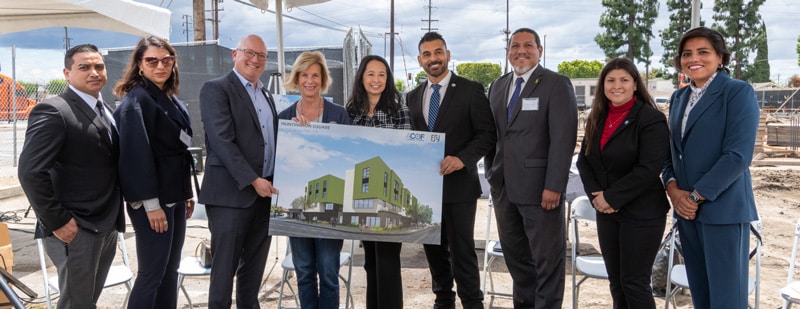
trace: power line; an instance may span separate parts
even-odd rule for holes
[[[308,10],[298,7],[296,9],[300,10],[318,18],[319,18],[346,28],[349,28],[349,26],[339,23],[327,18],[320,15],[314,13]]]
[[[329,26],[305,20],[288,15],[282,15],[283,17],[297,21],[332,30],[347,33],[349,29],[344,29],[336,28]],[[241,0],[233,0],[236,2],[249,6],[256,8],[259,8],[254,5],[250,3],[245,2]],[[264,12],[268,12],[272,14],[276,14],[276,12],[272,10],[266,9],[267,10],[262,10],[262,14]]]

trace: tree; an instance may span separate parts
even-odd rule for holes
[[[608,9],[601,14],[599,25],[605,28],[605,32],[596,35],[595,40],[598,45],[604,52],[607,58],[615,58],[623,56],[646,65],[650,65],[650,57],[654,54],[649,44],[654,35],[652,29],[653,24],[658,14],[658,0],[602,0],[602,5]]]
[[[797,40],[798,42],[796,49],[796,51],[798,55],[798,66],[800,66],[800,37],[799,35]]]
[[[733,69],[733,76],[738,79],[742,79],[745,71],[749,66],[749,54],[757,48],[758,40],[757,38],[763,24],[761,16],[758,12],[759,8],[766,0],[715,0],[715,4],[713,9],[714,13],[713,17],[715,21],[713,27],[716,30],[722,33],[727,39],[727,46],[731,54],[731,65]]]
[[[405,90],[405,84],[403,80],[401,80],[397,79],[396,81],[395,79],[395,86],[399,93],[400,91],[402,94]]]
[[[598,77],[604,65],[603,63],[598,60],[591,61],[579,60],[575,60],[571,61],[563,62],[558,65],[558,72],[571,78],[594,78]]]
[[[661,68],[654,68],[650,70],[649,75],[649,79],[655,79],[659,78],[664,79],[669,79],[673,78],[673,74],[670,73],[665,70],[667,69]]]
[[[789,78],[788,85],[786,86],[796,88],[800,88],[800,75],[799,77],[796,73]]]
[[[768,50],[766,26],[762,21],[757,37],[754,39],[756,46],[756,56],[754,59],[752,64],[747,67],[743,80],[753,83],[761,83],[770,81],[770,66],[768,60]]]
[[[414,79],[415,80],[415,84],[418,85],[423,81],[427,80],[427,76],[425,71],[422,71],[418,72]]]
[[[28,98],[35,98],[37,94],[38,86],[38,84],[34,83],[19,81],[18,80],[18,84],[23,87]]]
[[[674,59],[677,54],[678,46],[681,36],[691,28],[691,6],[692,0],[667,0],[666,3],[669,11],[671,12],[669,26],[661,31],[661,44],[664,49],[661,61],[665,68],[674,68]],[[673,79],[673,84],[678,85],[677,74],[670,74],[670,77],[663,77]],[[701,19],[700,23],[701,27],[704,23]]]
[[[62,79],[56,79],[48,82],[48,83],[45,87],[48,93],[53,94],[59,94],[65,91],[67,87],[67,85],[66,80]]]
[[[488,86],[496,79],[502,75],[500,65],[491,63],[461,63],[456,66],[456,69],[459,75],[468,79],[476,81],[480,83],[484,86],[484,89],[488,89]]]
[[[309,200],[304,196],[306,195],[295,198],[291,203],[292,210],[293,209],[307,209],[310,205]]]

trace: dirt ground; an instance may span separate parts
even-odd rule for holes
[[[763,227],[762,235],[763,239],[761,265],[760,308],[778,308],[783,304],[778,290],[785,285],[794,236],[795,225],[800,216],[800,167],[792,166],[760,166],[751,168],[755,197]],[[429,276],[424,269],[420,270],[416,267],[405,267],[413,261],[404,261],[403,276],[405,283],[405,308],[429,307],[432,299]],[[578,308],[611,308],[612,304],[606,281],[589,279],[581,285]],[[502,291],[511,291],[511,280],[501,259],[494,263],[496,289]],[[581,249],[584,254],[596,250],[596,238],[592,237],[594,227],[586,225],[581,227],[582,242]],[[566,287],[563,308],[572,308],[571,273],[569,267],[570,260],[567,259]],[[693,308],[688,292],[682,292],[674,298],[679,308]],[[485,231],[486,208],[479,207],[476,223],[476,235],[480,231]],[[509,298],[497,297],[490,308],[514,308]],[[656,298],[656,305],[661,308],[664,304],[664,298]],[[478,250],[479,262],[483,267],[483,250]],[[755,295],[750,295],[750,302],[755,303]],[[750,272],[755,273],[754,261]],[[584,246],[584,243],[591,243],[595,246]],[[487,307],[490,300],[488,296],[486,300]],[[357,304],[361,303],[356,295]],[[424,260],[424,253],[420,258]]]
[[[794,227],[800,215],[800,167],[784,166],[751,167],[756,199],[763,225],[763,240],[760,303],[760,308],[777,308],[783,303],[777,291],[785,284],[792,244]],[[404,286],[404,308],[431,308],[434,297],[431,291],[430,276],[422,246],[417,244],[404,244],[402,252],[402,271]],[[15,257],[14,274],[38,292],[43,291],[35,244],[31,235],[34,219],[29,217],[17,222],[9,222]],[[261,299],[263,308],[276,308],[281,271],[280,263],[285,253],[286,237],[273,237]],[[578,308],[611,308],[611,302],[606,281],[589,279],[581,287]],[[491,224],[488,239],[497,239],[495,221],[486,219],[489,213],[488,200],[480,199],[476,217],[475,236],[479,265],[483,270],[484,262],[483,242],[486,238],[487,224]],[[366,280],[363,268],[363,252],[355,242],[351,284],[354,308],[365,308],[365,296]],[[208,277],[188,277],[184,283],[196,308],[207,308]],[[188,227],[184,255],[191,255],[200,239],[208,237],[206,221],[191,219]],[[511,292],[511,280],[502,260],[497,260],[492,264],[495,291]],[[99,303],[100,308],[119,308],[127,290],[120,287],[105,289]],[[28,206],[24,196],[0,200],[0,210],[17,214],[20,218]],[[596,251],[596,239],[593,235],[594,227],[587,224],[581,227],[581,250],[584,254]],[[568,257],[563,308],[572,308],[571,276]],[[134,272],[136,267],[134,234],[130,227],[126,234],[128,250]],[[678,308],[693,308],[688,291],[676,297]],[[513,308],[510,298],[498,297],[492,301],[491,308]],[[186,299],[180,294],[179,308],[189,308]],[[656,303],[660,309],[664,303],[663,298],[656,298]],[[294,306],[291,296],[287,297],[286,306]],[[344,251],[349,251],[351,241],[345,241]],[[343,267],[341,273],[347,277],[347,267]],[[492,298],[487,297],[485,302],[488,308]],[[342,289],[342,306],[345,299],[344,289]],[[40,305],[28,308],[45,308]],[[491,286],[487,281],[487,288],[491,290]],[[50,273],[54,272],[51,265]]]

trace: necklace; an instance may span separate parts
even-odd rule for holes
[[[611,128],[620,120],[626,117],[628,110],[621,115],[614,121],[610,124],[609,125],[608,127]]]
[[[324,102],[320,96],[320,103],[318,111],[319,113],[312,120],[312,121],[322,117]],[[303,116],[307,116],[303,113],[304,111],[304,105],[301,99],[298,103],[298,114]],[[312,109],[311,111],[306,111],[310,113],[314,112]],[[310,118],[312,117],[307,117]]]

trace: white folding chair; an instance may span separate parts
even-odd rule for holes
[[[133,274],[130,269],[130,265],[125,244],[124,233],[118,233],[118,247],[122,254],[122,264],[112,264],[104,284],[104,289],[106,288],[124,284],[127,290],[122,307],[126,308],[133,282]],[[41,238],[36,239],[45,292],[46,304],[48,309],[52,309],[51,293],[59,293],[58,275],[48,277],[43,242]]]
[[[800,281],[795,281],[794,277],[797,255],[798,244],[800,241],[800,219],[798,219],[795,228],[793,245],[786,283],[786,286],[780,290],[781,297],[784,299],[783,308],[787,309],[792,307],[792,304],[800,304]]]
[[[184,257],[181,261],[178,270],[178,282],[180,290],[182,291],[189,304],[190,308],[194,307],[193,306],[192,302],[183,284],[186,277],[201,276],[210,276],[211,271],[211,267],[207,268],[203,267],[200,263],[199,257],[194,256],[190,256],[188,257]]]
[[[690,289],[686,269],[684,264],[673,265],[673,261],[675,246],[675,240],[677,236],[677,225],[673,224],[670,243],[670,248],[668,272],[668,278],[666,287],[665,304],[665,309],[669,309],[669,304],[671,300],[677,293],[680,289]],[[755,294],[755,305],[748,304],[748,308],[758,309],[760,301],[760,287],[761,255],[762,237],[761,239],[762,224],[760,220],[751,221],[750,227],[751,237],[754,237],[754,245],[749,255],[751,262],[755,257],[755,274],[748,276],[748,294]],[[673,308],[677,308],[677,304],[673,301]]]
[[[299,300],[297,294],[289,281],[290,274],[294,272],[295,268],[292,261],[291,247],[287,236],[287,245],[286,254],[281,264],[283,272],[280,284],[277,309],[290,309],[299,308]],[[350,309],[354,308],[354,304],[352,302],[351,285],[350,285],[352,273],[352,258],[354,250],[354,246],[355,240],[345,240],[351,242],[349,252],[340,252],[339,259],[340,263],[339,264],[340,268],[346,266],[348,267],[347,276],[346,278],[339,272],[339,278],[344,284],[346,288],[346,296],[345,309]],[[287,285],[291,291],[297,307],[283,307],[284,285]]]
[[[571,256],[572,289],[573,305],[574,309],[578,308],[579,287],[585,281],[590,278],[607,280],[608,276],[602,256],[579,256],[578,248],[580,243],[579,239],[579,221],[583,221],[596,222],[596,211],[592,206],[591,202],[587,196],[580,196],[571,203],[571,212],[570,216],[572,237]],[[578,274],[584,275],[578,282],[576,278]]]
[[[490,239],[490,233],[492,220],[493,206],[493,201],[490,194],[487,209],[487,219],[485,237],[484,264],[483,271],[483,283],[482,283],[484,295],[490,297],[489,308],[492,307],[495,296],[512,297],[512,294],[505,292],[499,292],[495,290],[493,278],[492,266],[495,260],[500,259],[504,259],[504,257],[501,246],[499,241]],[[487,278],[490,285],[490,289],[487,289]]]

